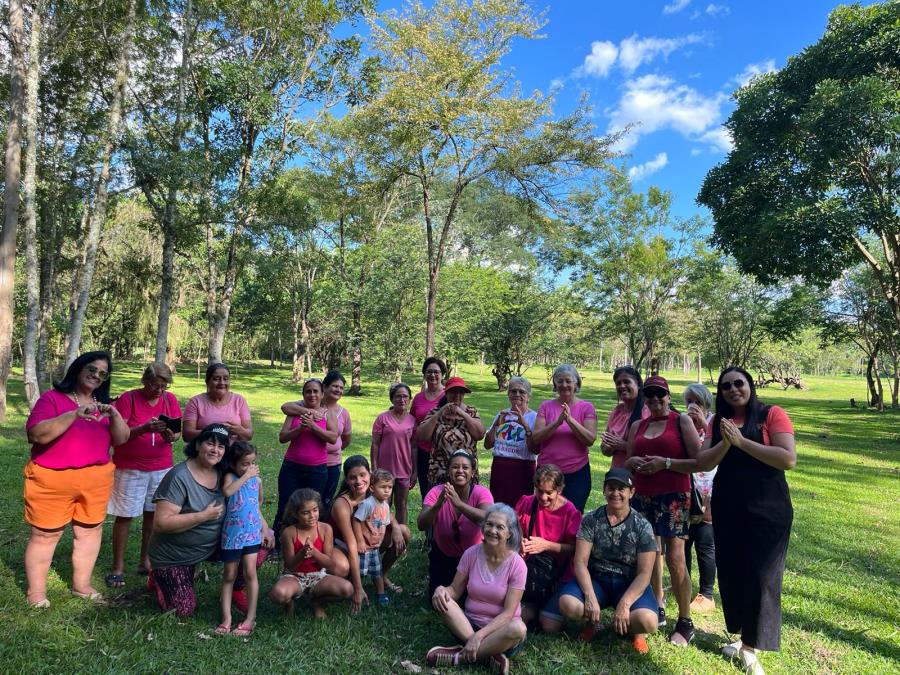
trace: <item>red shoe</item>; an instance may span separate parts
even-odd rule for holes
[[[647,644],[645,636],[641,635],[633,637],[632,644],[634,650],[640,654],[647,654],[649,651],[649,645]]]
[[[458,664],[458,660],[459,654],[463,651],[463,647],[444,647],[438,646],[430,649],[426,655],[426,663],[429,667],[433,668],[437,666],[454,666]]]
[[[234,590],[232,596],[233,605],[241,612],[246,615],[248,610],[248,599],[245,590]]]

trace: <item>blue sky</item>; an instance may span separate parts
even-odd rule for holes
[[[721,126],[733,108],[730,93],[753,74],[783,67],[788,58],[819,39],[824,31],[829,13],[838,3],[813,0],[637,0],[629,3],[609,0],[557,0],[553,4],[533,3],[536,8],[547,7],[544,39],[516,43],[505,64],[513,68],[524,90],[555,91],[557,113],[569,111],[586,91],[594,108],[596,126],[602,131],[618,129],[631,122],[640,124],[623,144],[636,189],[643,190],[655,184],[674,193],[676,215],[686,216],[705,211],[693,202],[707,170],[723,159],[731,142]],[[381,8],[402,6],[402,2],[380,2]]]

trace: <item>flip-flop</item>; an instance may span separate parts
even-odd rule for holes
[[[110,573],[106,575],[105,580],[107,587],[112,588],[121,588],[125,586],[125,575],[122,573]]]
[[[214,633],[218,635],[226,635],[232,632],[230,624],[221,623],[215,628]]]
[[[98,603],[104,603],[104,598],[101,592],[94,591],[89,593],[85,593],[72,590],[70,594],[74,597],[85,600]]]
[[[255,621],[248,625],[244,622],[241,622],[230,634],[237,637],[246,637],[250,636],[253,632],[255,628]]]
[[[403,587],[399,585],[394,583],[385,577],[384,579],[385,587],[392,592],[396,594],[400,594],[403,593]]]

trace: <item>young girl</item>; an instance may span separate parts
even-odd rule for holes
[[[348,580],[328,574],[325,568],[332,566],[333,531],[330,525],[319,521],[319,513],[322,505],[320,495],[312,489],[302,488],[294,492],[289,499],[284,511],[284,526],[281,533],[281,545],[285,571],[272,589],[269,596],[274,603],[282,606],[287,614],[293,614],[294,600],[309,592],[315,617],[319,619],[327,618],[323,605],[327,602],[351,598],[354,587]]]
[[[259,587],[256,571],[257,554],[264,543],[268,548],[273,545],[267,524],[260,511],[260,506],[263,498],[255,447],[246,441],[238,441],[230,445],[227,461],[229,470],[224,477],[222,491],[226,499],[226,513],[222,529],[221,556],[224,566],[221,594],[221,610],[222,620],[215,632],[219,634],[231,634],[237,636],[249,636],[254,630]],[[231,613],[232,599],[239,563],[242,568],[246,585],[248,603],[245,619],[232,632],[231,625]]]

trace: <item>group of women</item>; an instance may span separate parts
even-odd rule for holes
[[[718,570],[721,601],[728,629],[742,638],[723,650],[751,672],[762,672],[756,650],[779,649],[780,587],[793,512],[784,473],[796,463],[792,425],[782,409],[759,403],[751,376],[741,368],[727,368],[719,377],[713,415],[711,394],[699,384],[685,391],[686,412],[675,411],[666,379],[655,375],[643,381],[635,368],[619,367],[613,377],[619,402],[609,414],[600,450],[612,460],[601,491],[606,504],[582,517],[592,488],[589,451],[598,437],[594,404],[580,397],[582,378],[571,364],[558,367],[551,377],[555,397],[530,408],[531,383],[518,376],[508,382],[509,404],[485,427],[476,408],[464,401],[470,389],[433,356],[422,365],[423,387],[415,394],[402,382],[389,388],[390,407],[374,421],[369,461],[358,454],[344,461],[340,494],[341,453],[352,441],[351,415],[339,403],[346,382],[338,372],[303,383],[302,400],[282,405],[286,418],[278,439],[288,445],[278,477],[278,509],[266,541],[276,540],[287,511],[291,523],[299,522],[288,502],[300,489],[319,494],[334,533],[334,550],[328,557],[328,574],[344,579],[353,612],[368,602],[351,521],[370,491],[371,472],[384,469],[394,477],[392,524],[382,546],[385,587],[399,591],[387,573],[409,544],[409,494],[418,482],[423,504],[415,524],[426,533],[430,597],[461,646],[432,648],[426,660],[433,666],[485,659],[504,673],[531,625],[556,632],[566,620],[587,622],[583,638],[598,630],[601,608],[614,607],[613,628],[646,652],[645,634],[666,624],[661,561],[666,562],[679,614],[669,641],[684,646],[694,637],[690,611],[712,607],[712,578]],[[102,351],[76,358],[61,381],[39,399],[26,424],[33,455],[25,469],[25,517],[32,529],[25,555],[29,604],[47,608],[47,577],[55,547],[68,523],[74,529],[72,594],[93,600],[101,596],[90,584],[106,513],[115,516],[109,587],[126,584],[124,555],[131,518],[144,518],[138,573],[147,575],[161,605],[187,615],[194,610],[193,567],[216,556],[223,513],[220,463],[227,444],[253,438],[252,420],[246,400],[230,388],[230,371],[221,363],[208,367],[205,390],[182,409],[168,390],[173,374],[163,363],[149,365],[139,387],[110,400],[111,357]],[[696,550],[701,573],[700,592],[692,602],[685,542]],[[481,439],[492,454],[489,488],[479,484],[477,444]],[[173,444],[183,435],[188,459],[173,468]],[[242,598],[240,579],[232,597],[240,609]]]

